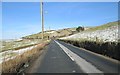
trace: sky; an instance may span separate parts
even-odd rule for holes
[[[44,2],[44,20],[45,30],[51,29],[55,29],[55,30],[64,28],[68,28],[82,26],[97,26],[110,22],[117,21],[118,19],[118,3],[116,2]],[[14,39],[22,37],[28,35],[40,32],[41,31],[41,27],[40,4],[39,2],[3,2],[2,5],[2,38],[5,39]]]

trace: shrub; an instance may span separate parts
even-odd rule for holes
[[[60,40],[65,42],[68,43],[75,45],[73,46],[81,47],[96,53],[110,57],[115,59],[120,60],[120,56],[118,55],[120,55],[120,51],[119,46],[120,48],[120,43],[118,42],[119,43],[113,42],[102,42],[88,41],[84,41],[78,42],[80,41],[65,40]]]
[[[84,31],[84,27],[78,26],[80,27],[76,28],[76,30],[77,32]]]

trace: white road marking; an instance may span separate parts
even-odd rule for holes
[[[76,62],[81,69],[86,73],[104,73],[95,67],[95,66],[88,62],[87,61],[76,54],[74,53],[70,50],[61,44],[59,42],[55,41],[63,50],[70,58],[71,60]]]

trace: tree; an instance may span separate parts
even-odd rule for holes
[[[84,31],[84,27],[78,26],[80,27],[76,28],[76,30],[77,32]]]

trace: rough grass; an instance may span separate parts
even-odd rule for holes
[[[23,48],[24,48],[38,44],[38,43],[42,41],[38,39],[37,40],[35,39],[31,40],[27,40],[15,41],[8,42],[2,41],[2,46],[5,46],[3,47],[2,48],[0,51],[1,52],[9,50],[17,50]]]
[[[2,63],[2,73],[15,73],[19,72],[19,69],[24,66],[22,65],[26,63],[26,62],[30,62],[34,59],[38,57],[41,53],[41,51],[48,43],[49,42],[45,42],[41,44],[38,44],[36,48],[34,48],[31,50],[26,52],[21,55],[16,56],[14,59],[11,59],[7,61]],[[0,63],[0,65],[1,65],[1,64]]]
[[[41,39],[42,35],[42,33],[36,33],[38,34],[33,34],[28,36],[22,37],[25,38],[30,39],[28,38],[33,39]],[[44,38],[47,38],[47,36],[51,35],[47,33],[44,33]]]
[[[54,35],[55,36],[59,36],[57,37],[61,36],[62,38],[63,35],[67,35],[72,34],[72,32],[76,30],[76,28],[68,28],[64,29],[54,30],[54,33],[50,34],[52,33],[46,33],[49,31],[45,31],[44,34],[44,38],[47,39],[48,37],[49,36]],[[41,39],[42,35],[41,31],[40,33],[29,35],[22,38],[33,39],[38,39],[36,38]]]
[[[112,26],[117,26],[118,25],[118,21],[116,22],[112,22],[99,26],[90,28],[87,30],[85,31],[91,31],[102,30],[106,29]]]
[[[38,44],[30,44],[32,45],[21,46],[22,47],[13,48],[13,50],[19,50],[20,49],[29,47],[37,45]]]
[[[7,54],[7,58],[5,59],[12,57],[12,56],[16,56],[18,54],[16,53],[4,53],[4,55],[3,53],[1,57],[5,57]]]
[[[88,50],[102,55],[107,56],[111,58],[112,58],[116,59],[120,61],[120,51],[119,46],[120,48],[120,43],[112,42],[107,42],[103,43],[105,42],[93,41],[83,41],[79,42],[81,41],[66,40],[60,40],[65,42],[68,43],[73,44],[75,46],[87,49]]]

